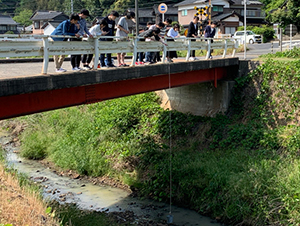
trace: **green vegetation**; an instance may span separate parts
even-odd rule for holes
[[[277,52],[273,54],[271,53],[266,54],[259,56],[262,58],[292,58],[290,59],[299,58],[300,56],[300,48],[295,47],[291,50],[287,50],[282,52]]]
[[[18,14],[18,15],[13,17],[13,21],[14,20],[18,23],[22,24],[24,26],[28,26],[32,24],[32,21],[30,19],[33,13],[31,9],[25,9]]]
[[[300,139],[299,119],[300,105],[300,61],[280,62],[268,59],[264,65],[260,66],[248,76],[237,79],[231,107],[227,114],[209,118],[194,116],[173,111],[161,110],[156,94],[150,93],[112,100],[90,105],[70,108],[24,117],[28,127],[22,135],[23,155],[32,159],[48,158],[61,167],[76,170],[80,173],[92,176],[109,175],[139,189],[141,195],[149,196],[154,199],[164,201],[168,200],[170,193],[169,181],[170,139],[171,133],[172,186],[172,199],[174,203],[184,205],[233,225],[239,224],[248,225],[300,225],[300,159],[299,155]]]
[[[60,219],[60,224],[61,226],[68,225],[78,225],[93,226],[97,225],[106,226],[115,226],[120,225],[115,222],[112,217],[109,217],[106,213],[94,211],[86,211],[82,210],[75,204],[60,204],[56,201],[52,201],[47,204],[52,207],[47,208],[48,215],[49,214],[56,218]]]
[[[299,27],[300,17],[299,13],[300,3],[298,0],[262,0],[260,1],[264,4],[264,8],[266,13],[266,19],[271,23],[279,23],[283,28],[287,26],[289,24],[294,24]]]

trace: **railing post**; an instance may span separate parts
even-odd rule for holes
[[[162,63],[165,63],[166,56],[167,50],[167,46],[165,45],[163,45],[163,50]],[[167,37],[165,40],[165,43],[167,43]]]
[[[136,61],[137,53],[137,43],[138,39],[136,36],[133,41],[133,55],[132,59],[131,66],[134,66]]]
[[[48,37],[43,37],[43,61],[42,74],[47,74],[48,67],[49,61],[49,42]]]
[[[207,41],[207,45],[208,43],[207,48],[207,52],[205,60],[206,59],[207,60],[209,58],[211,49],[211,41],[210,37]]]
[[[190,57],[191,45],[191,39],[188,39],[188,47],[187,52],[186,61],[188,61]]]
[[[235,55],[238,41],[236,40],[238,39],[234,39],[234,46],[232,56],[233,58]]]
[[[94,69],[96,70],[98,66],[99,58],[99,54],[100,56],[99,51],[99,41],[97,37],[95,38],[94,39],[94,56],[95,54],[94,61]]]
[[[227,49],[227,39],[225,39],[224,42],[224,50],[222,58],[225,58],[226,57]]]

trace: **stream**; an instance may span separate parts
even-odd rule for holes
[[[95,185],[90,182],[59,175],[54,172],[37,161],[25,159],[18,154],[19,150],[19,147],[15,147],[11,141],[13,139],[7,134],[0,131],[0,143],[6,151],[6,162],[8,166],[18,170],[18,172],[24,173],[34,181],[41,184],[43,188],[43,195],[44,199],[56,200],[61,203],[76,203],[79,208],[87,210],[111,212],[118,212],[131,211],[134,213],[136,221],[150,219],[156,222],[167,223],[167,215],[169,215],[170,208],[169,204],[162,203],[148,199],[141,199],[130,196],[130,193],[121,189],[108,186],[103,186]],[[173,225],[196,226],[222,226],[218,222],[207,217],[202,216],[195,211],[184,208],[182,208],[172,205]]]

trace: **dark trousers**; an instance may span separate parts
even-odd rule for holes
[[[105,64],[105,60],[104,62],[105,58],[105,54],[100,54],[100,61],[101,67],[105,67],[106,65]],[[107,58],[107,66],[111,66],[112,65],[111,54],[109,53],[106,54]]]
[[[161,61],[160,54],[160,52],[154,52],[154,54],[153,61],[156,62]]]
[[[88,63],[88,65],[91,61],[93,57],[93,54],[88,54],[90,55],[84,54],[82,58],[82,63]]]
[[[79,67],[80,65],[81,59],[81,55],[71,55],[71,64],[73,68],[75,67]],[[70,41],[81,41],[81,39],[73,38],[71,38]]]

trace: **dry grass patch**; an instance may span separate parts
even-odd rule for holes
[[[17,178],[9,173],[5,172],[4,168],[0,164],[0,224],[11,224],[15,226],[21,226],[26,225],[31,226],[48,225],[59,225],[54,219],[46,214],[46,206],[38,196],[38,194],[29,191],[24,188],[20,188]]]

